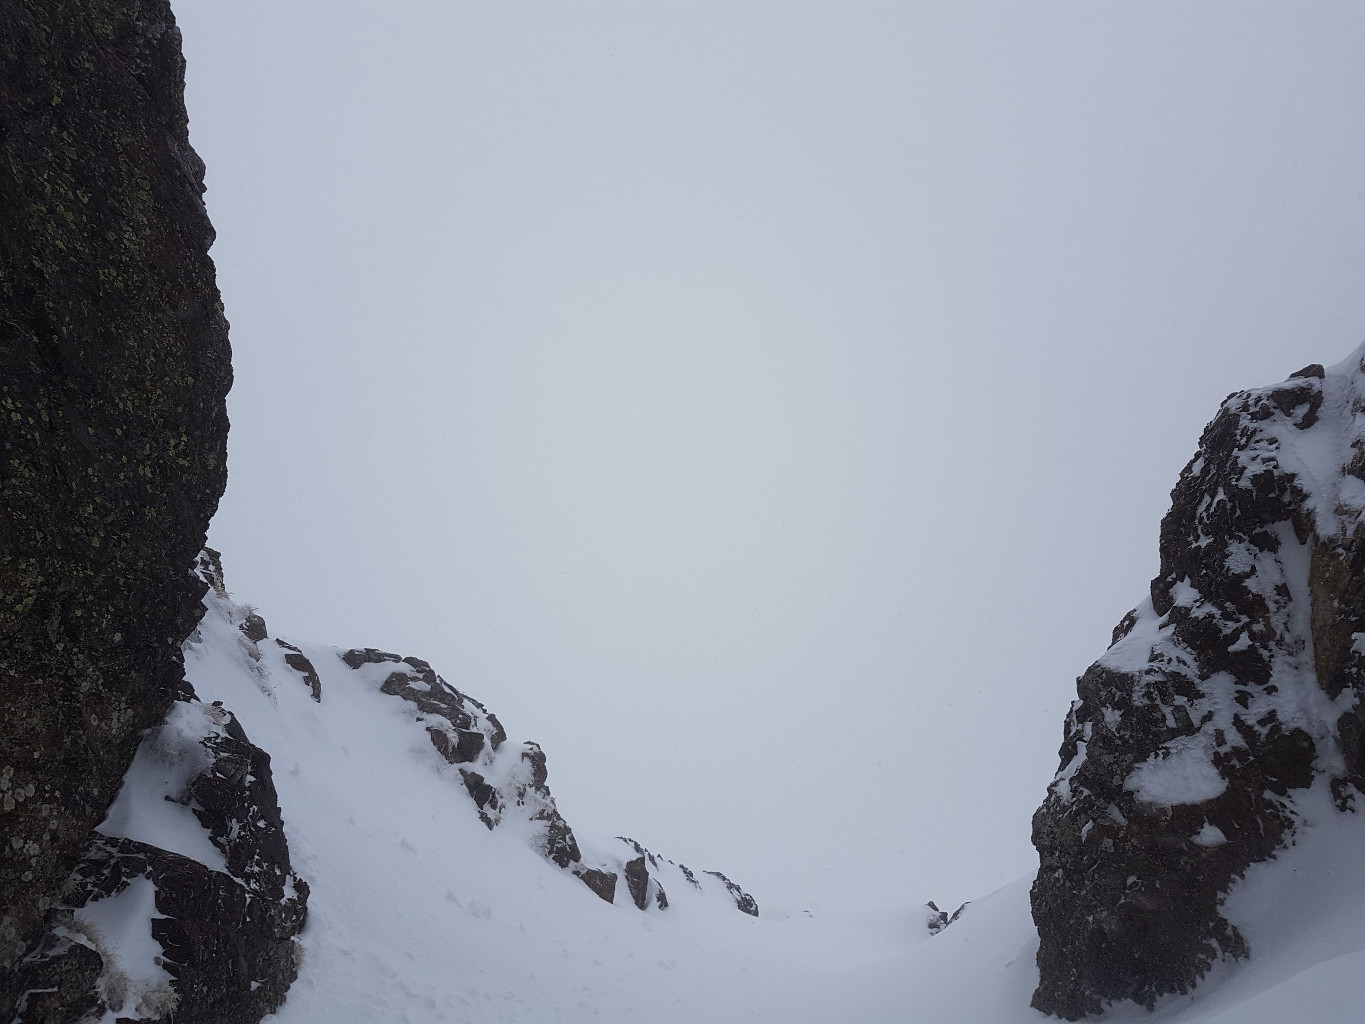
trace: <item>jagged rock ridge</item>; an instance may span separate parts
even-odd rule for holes
[[[1060,769],[1034,819],[1033,838],[1041,860],[1031,899],[1040,937],[1037,1009],[1071,1019],[1098,1012],[1109,1002],[1133,999],[1150,1007],[1164,994],[1188,991],[1218,958],[1254,954],[1220,910],[1225,893],[1247,868],[1292,840],[1296,822],[1295,794],[1315,784],[1329,785],[1341,812],[1351,812],[1365,776],[1365,547],[1365,353],[1364,347],[1331,369],[1312,364],[1280,385],[1231,394],[1201,437],[1199,450],[1181,474],[1160,532],[1161,567],[1147,599],[1120,621],[1108,651],[1080,677],[1060,753]]]
[[[354,690],[382,693],[459,780],[449,791],[458,813],[475,815],[488,829],[512,833],[609,904],[624,895],[640,910],[668,910],[670,885],[709,894],[754,917],[760,911],[754,898],[718,871],[696,873],[624,837],[583,849],[549,790],[546,757],[536,743],[510,744],[501,723],[481,703],[450,686],[424,661],[363,647],[345,651],[297,645],[272,636],[264,617],[228,597],[217,552],[204,550],[195,571],[208,586],[205,617],[185,645],[187,677],[161,724],[145,731],[123,786],[48,911],[49,929],[18,964],[12,1024],[66,1024],[99,1019],[171,1019],[192,1024],[252,1024],[280,1006],[299,969],[309,885],[293,871],[269,755],[253,744],[223,700],[201,701],[195,686],[252,688],[276,708],[279,687],[303,693],[305,705],[354,700]],[[373,765],[377,773],[402,769],[386,762]],[[106,931],[123,936],[119,942],[105,941]]]

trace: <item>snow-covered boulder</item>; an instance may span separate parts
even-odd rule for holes
[[[253,1024],[281,1004],[298,970],[299,948],[293,939],[305,922],[308,886],[292,872],[268,754],[251,743],[230,710],[200,701],[186,685],[160,725],[145,732],[119,793],[50,910],[51,929],[18,967],[14,1019],[25,1024],[164,1019],[221,1024]]]
[[[1073,1020],[1114,1001],[1135,1000],[1150,1006],[1163,994],[1188,991],[1216,960],[1255,954],[1221,911],[1229,889],[1249,868],[1291,842],[1299,819],[1295,801],[1316,779],[1326,777],[1340,812],[1352,811],[1365,772],[1365,554],[1365,356],[1365,345],[1341,364],[1308,366],[1280,385],[1232,394],[1203,433],[1198,451],[1180,476],[1160,532],[1160,569],[1147,600],[1122,618],[1108,651],[1078,679],[1078,698],[1067,717],[1059,771],[1034,819],[1033,838],[1042,860],[1031,898],[1040,940],[1035,1008]]]

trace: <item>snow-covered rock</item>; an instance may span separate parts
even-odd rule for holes
[[[426,661],[367,648],[339,650],[276,639],[258,611],[230,599],[217,552],[205,550],[195,569],[207,586],[204,618],[184,647],[186,682],[163,722],[145,732],[123,785],[54,908],[55,924],[20,967],[16,1022],[36,1024],[170,1018],[195,1024],[251,1024],[280,1006],[304,955],[294,938],[303,926],[310,889],[307,869],[295,876],[268,752],[252,743],[233,709],[240,709],[267,747],[294,758],[284,790],[295,797],[290,828],[312,848],[325,848],[316,897],[334,911],[356,900],[354,885],[337,885],[338,860],[368,877],[403,869],[403,857],[417,854],[420,827],[401,837],[397,848],[375,861],[337,837],[348,828],[318,808],[335,808],[316,788],[329,763],[360,756],[364,781],[344,788],[349,826],[366,821],[389,788],[434,782],[422,811],[433,818],[457,818],[453,835],[496,831],[499,847],[534,851],[547,874],[576,889],[575,878],[600,899],[659,914],[680,900],[758,916],[756,900],[718,871],[694,872],[623,837],[580,843],[550,794],[545,754],[536,743],[509,743],[503,725],[480,702],[449,685]],[[327,948],[324,958],[353,952]]]
[[[253,609],[232,601],[224,587],[216,553],[207,552],[199,569],[211,584],[204,623],[187,649],[188,677],[199,688],[220,695],[224,704],[240,704],[242,679],[251,679],[252,689],[272,694],[285,687],[305,689],[314,703],[329,704],[354,701],[356,692],[385,694],[390,712],[402,722],[409,743],[419,745],[424,734],[440,763],[429,761],[439,772],[455,772],[448,805],[456,813],[475,814],[486,828],[516,836],[549,863],[575,877],[607,903],[624,896],[641,909],[668,909],[668,889],[715,890],[745,914],[758,916],[757,900],[719,872],[705,871],[699,875],[624,838],[583,845],[561,813],[549,788],[546,754],[536,742],[510,743],[502,723],[479,701],[453,687],[424,660],[369,648],[333,649],[298,645],[272,636],[264,619]],[[386,772],[389,760],[386,756],[374,769]]]
[[[482,703],[452,687],[424,660],[368,648],[356,648],[332,654],[355,674],[352,680],[408,703],[405,716],[414,726],[420,726],[441,758],[455,768],[476,813],[488,830],[503,828],[521,835],[524,841],[547,861],[579,878],[590,890],[610,904],[623,890],[639,909],[668,909],[665,874],[698,890],[704,883],[685,866],[660,858],[631,839],[618,838],[614,843],[591,847],[586,855],[568,822],[562,816],[549,788],[546,755],[535,741],[508,745],[506,730]],[[290,668],[312,674],[309,685],[319,700],[344,699],[324,690],[313,663],[294,645],[274,639],[276,645],[288,651],[283,657]],[[701,874],[728,895],[740,911],[757,917],[758,905],[755,899],[719,872],[708,871]],[[271,641],[261,617],[247,612],[241,625],[259,633],[251,643]],[[321,656],[317,661],[335,671],[331,657]],[[220,610],[233,617],[230,604]]]
[[[1181,474],[1160,533],[1161,566],[1146,600],[1122,619],[1108,651],[1080,677],[1060,753],[1060,769],[1034,819],[1034,841],[1042,860],[1031,898],[1041,941],[1035,1007],[1073,1020],[1124,999],[1152,1006],[1164,994],[1185,992],[1219,960],[1255,952],[1223,909],[1229,889],[1248,869],[1290,844],[1301,821],[1300,796],[1318,779],[1326,781],[1341,813],[1351,811],[1365,776],[1365,525],[1365,350],[1364,346],[1334,367],[1308,366],[1280,385],[1232,394],[1203,433],[1198,452]]]
[[[59,1024],[168,1019],[226,1024],[252,1024],[280,1005],[297,972],[300,950],[294,939],[306,920],[307,883],[293,874],[268,754],[251,743],[230,710],[201,701],[186,685],[161,724],[145,732],[120,791],[50,911],[53,926],[19,966],[14,1020],[23,1024]]]

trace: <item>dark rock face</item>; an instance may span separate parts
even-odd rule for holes
[[[618,877],[615,873],[608,872],[594,868],[586,868],[579,872],[578,876],[590,890],[601,899],[608,903],[614,903],[615,893]]]
[[[380,688],[382,692],[399,697],[414,705],[422,715],[433,744],[449,763],[458,765],[476,761],[486,742],[496,752],[507,737],[499,721],[479,702],[451,687],[423,659],[407,658],[370,648],[348,650],[341,659],[354,670],[364,665],[393,665]]]
[[[307,656],[298,648],[277,637],[274,642],[280,647],[288,651],[284,656],[286,664],[302,676],[305,682],[309,687],[313,698],[316,702],[321,702],[321,682],[315,667]]]
[[[1218,958],[1247,956],[1246,941],[1219,911],[1232,882],[1289,840],[1297,823],[1294,794],[1321,779],[1345,811],[1365,781],[1365,720],[1354,707],[1365,688],[1365,573],[1365,434],[1359,425],[1365,404],[1365,346],[1338,367],[1309,366],[1282,385],[1230,395],[1201,438],[1199,450],[1181,474],[1160,532],[1161,567],[1147,601],[1122,618],[1108,652],[1078,679],[1078,698],[1067,717],[1060,770],[1033,822],[1033,839],[1042,861],[1031,899],[1041,942],[1035,1008],[1070,1019],[1098,1012],[1111,1001],[1134,1000],[1151,1007],[1161,995],[1188,991]]]
[[[47,935],[38,954],[25,960],[21,967],[22,990],[16,1009],[23,1024],[52,1024],[106,1011],[162,1015],[175,1020],[252,1024],[279,1007],[297,972],[298,959],[290,940],[303,920],[303,895],[292,897],[280,914],[280,903],[260,900],[244,885],[191,859],[127,839],[103,839],[92,845],[68,888],[69,915],[62,935]],[[75,916],[81,909],[121,896],[139,879],[153,885],[156,915],[146,919],[149,930],[164,952],[160,962],[170,979],[165,988],[134,994],[136,1001],[101,981],[119,969],[91,947],[69,937],[82,932]],[[46,1000],[47,990],[66,982],[67,993],[60,1002]]]
[[[624,873],[632,900],[638,909],[643,910],[648,907],[649,874],[645,864],[645,858],[642,854],[626,862],[624,869]],[[667,901],[662,889],[658,889],[658,896],[661,908],[667,908]]]
[[[573,870],[598,896],[608,889],[608,875],[599,871],[584,879],[581,852],[572,830],[558,810],[549,789],[545,755],[537,743],[520,744],[515,757],[499,756],[508,737],[500,722],[482,703],[452,687],[425,661],[364,647],[343,652],[341,659],[354,670],[374,665],[385,672],[380,690],[412,704],[436,751],[449,763],[458,767],[466,790],[475,803],[481,820],[491,830],[501,824],[504,815],[514,813],[538,825],[540,854],[560,868]],[[501,785],[492,785],[487,776],[497,773]],[[615,875],[610,875],[610,888],[614,893]]]
[[[663,885],[656,877],[660,866],[658,858],[636,841],[625,837],[618,837],[618,840],[628,845],[636,855],[624,864],[623,871],[632,900],[638,909],[643,910],[647,909],[652,895],[656,906],[662,910],[666,910],[669,904]]]
[[[291,875],[288,846],[272,776],[270,755],[251,743],[235,717],[226,709],[215,706],[205,711],[218,725],[197,742],[208,752],[211,763],[193,778],[182,797],[209,836],[211,843],[222,853],[227,872],[256,898],[271,903],[286,902],[286,890],[298,889],[306,894],[306,885]],[[288,919],[298,916],[301,925],[302,900],[284,916]],[[185,702],[199,704],[192,696]]]
[[[15,0],[0,5],[0,436],[0,704],[5,710],[0,741],[0,1009],[14,1004],[17,966],[47,932],[46,916],[117,791],[143,730],[163,720],[182,675],[180,645],[199,619],[203,584],[188,573],[225,483],[226,395],[231,377],[227,329],[207,252],[214,236],[201,201],[203,168],[188,143],[179,35],[165,0]],[[75,984],[89,956],[72,951],[63,984]]]
[[[17,1020],[42,1021],[52,1024],[73,1024],[85,1020],[98,1020],[108,1008],[98,991],[99,980],[104,970],[104,960],[94,948],[66,934],[49,933],[19,966],[17,988],[21,994],[13,1008]]]

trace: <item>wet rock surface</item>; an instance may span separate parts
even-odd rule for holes
[[[203,167],[188,143],[179,34],[165,0],[14,0],[0,12],[0,377],[0,704],[6,709],[0,736],[0,1010],[15,1005],[18,963],[34,951],[49,927],[48,912],[117,791],[143,730],[161,721],[184,674],[179,647],[199,619],[203,583],[188,573],[225,483],[226,398],[231,376],[227,328],[207,251],[214,237],[201,200]],[[71,952],[72,966],[89,958]]]
[[[1294,794],[1323,778],[1345,812],[1365,782],[1362,720],[1356,706],[1365,682],[1365,370],[1363,349],[1337,367],[1308,366],[1283,384],[1233,394],[1205,430],[1197,453],[1181,474],[1160,532],[1161,565],[1147,601],[1122,618],[1109,650],[1077,680],[1078,698],[1067,717],[1058,773],[1032,823],[1041,864],[1031,898],[1040,938],[1036,1008],[1071,1020],[1096,1013],[1113,1001],[1133,1000],[1151,1007],[1162,995],[1189,991],[1217,959],[1255,954],[1219,910],[1226,891],[1248,868],[1291,840],[1297,821]]]

